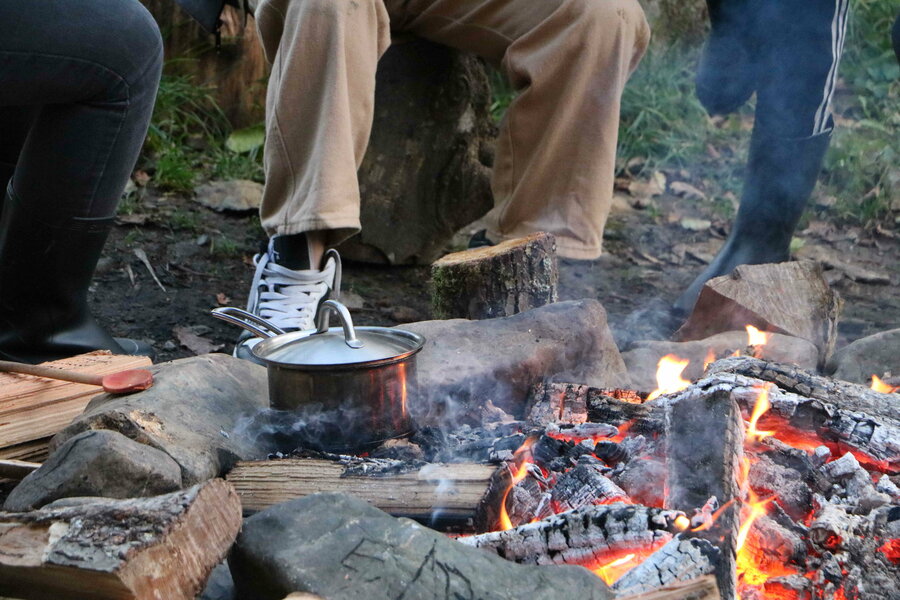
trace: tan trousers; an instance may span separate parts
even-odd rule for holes
[[[649,42],[649,28],[637,0],[261,0],[256,12],[259,34],[272,69],[267,98],[266,184],[261,212],[262,224],[269,235],[328,230],[329,246],[360,230],[358,174],[372,125],[376,64],[391,42],[391,31],[402,31],[482,56],[500,67],[518,93],[501,125],[492,182],[495,206],[488,216],[488,236],[496,241],[545,230],[557,235],[559,254],[567,258],[592,259],[600,255],[602,236],[611,201],[621,95],[627,79],[638,64]]]

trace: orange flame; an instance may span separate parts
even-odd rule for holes
[[[900,390],[900,386],[897,387],[889,385],[883,382],[881,378],[873,374],[872,379],[871,389],[878,392],[887,394],[894,393]]]
[[[674,393],[690,386],[690,381],[686,380],[681,376],[690,361],[686,359],[682,359],[673,354],[669,354],[660,359],[656,376],[657,380],[657,389],[648,396],[647,400],[650,401],[658,397],[663,394]]]
[[[622,568],[623,566],[632,562],[637,556],[634,552],[595,569],[594,573],[602,579],[607,585],[611,585],[617,581],[622,574],[632,567]]]
[[[765,346],[768,342],[769,338],[769,334],[761,331],[752,325],[747,325],[746,329],[748,336],[748,346]]]
[[[503,496],[501,501],[499,521],[500,530],[508,530],[513,528],[506,506],[507,499],[513,487],[518,483],[525,479],[528,473],[528,465],[532,463],[531,447],[537,439],[532,437],[527,439],[514,453],[514,460],[519,461],[515,471],[510,470],[512,475],[510,483]]]
[[[769,399],[769,389],[772,384],[767,384],[756,388],[760,390],[747,428],[747,437],[758,442],[767,437],[774,435],[775,431],[761,431],[757,429],[757,425],[760,418],[770,409],[771,405]]]
[[[716,353],[711,349],[709,349],[706,356],[704,360],[704,372],[708,366],[716,360]]]

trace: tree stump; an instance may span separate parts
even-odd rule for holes
[[[493,206],[490,178],[496,129],[490,115],[491,94],[486,65],[478,58],[423,40],[394,43],[380,61],[377,76],[374,124],[367,153],[359,172],[362,232],[340,247],[342,254],[349,259],[380,264],[429,264],[440,255],[454,234],[462,227],[480,218]]]
[[[526,237],[507,241],[494,246],[472,249],[444,256],[432,265],[432,300],[435,317],[439,319],[461,318],[482,319],[506,317],[557,301],[558,274],[555,237],[547,233],[537,233]]]

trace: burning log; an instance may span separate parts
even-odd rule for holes
[[[738,266],[730,275],[714,278],[704,286],[691,316],[675,335],[677,341],[702,339],[724,331],[743,329],[747,323],[761,330],[792,335],[812,342],[819,350],[819,362],[822,367],[833,352],[837,335],[837,320],[842,304],[840,297],[830,289],[819,265],[808,260],[775,264]]]
[[[648,592],[625,596],[619,596],[616,600],[721,600],[714,577],[708,576],[686,582],[669,585]]]
[[[610,556],[636,551],[649,551],[662,546],[670,540],[677,529],[676,520],[682,513],[675,511],[618,503],[594,506],[562,513],[512,529],[458,538],[461,543],[493,552],[507,559],[518,563],[544,565],[555,564],[571,564],[588,565],[601,562]]]
[[[623,575],[612,587],[618,595],[634,595],[652,592],[660,588],[679,582],[686,582],[715,572],[721,560],[721,551],[709,541],[701,538],[683,538],[677,535],[640,564]],[[734,598],[722,595],[721,598]]]
[[[616,502],[629,501],[628,495],[615,483],[603,475],[603,469],[596,465],[581,464],[568,471],[561,476],[553,488],[551,495],[555,508],[560,512],[597,504],[609,504]]]
[[[433,525],[435,517],[441,522],[459,522],[473,518],[479,504],[486,495],[496,466],[471,463],[445,464],[431,464],[406,472],[373,476],[356,473],[336,461],[316,459],[285,459],[281,460],[239,462],[226,478],[234,487],[240,497],[245,513],[253,513],[279,503],[321,492],[337,492],[352,495],[365,500],[389,514],[416,519]]]
[[[687,511],[703,506],[712,495],[722,504],[741,496],[741,485],[737,479],[743,454],[744,428],[739,407],[727,391],[716,391],[710,394],[682,397],[670,406],[670,429],[666,440],[669,494],[665,504],[669,508]],[[723,550],[716,572],[722,598],[733,598],[735,591],[735,544],[740,524],[738,507],[732,506],[723,511],[716,523],[716,531],[724,535]]]
[[[192,600],[201,590],[209,573],[224,557],[241,527],[240,501],[230,485],[221,480],[212,480],[187,490],[154,498],[123,500],[93,499],[64,506],[23,513],[0,513],[0,587],[4,593],[22,599],[55,600],[82,599],[108,600]]]
[[[436,318],[443,319],[455,318],[484,319],[509,316],[557,301],[558,278],[555,237],[547,233],[536,233],[523,238],[505,241],[495,246],[472,249],[444,256],[432,264],[432,302]]]

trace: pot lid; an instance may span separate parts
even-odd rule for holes
[[[302,331],[278,336],[259,343],[253,349],[254,354],[265,361],[298,367],[307,366],[354,365],[401,359],[418,351],[424,345],[424,338],[411,332],[380,327],[355,327],[356,339],[362,344],[358,347],[351,347],[347,342],[344,328],[336,327],[323,332]]]

